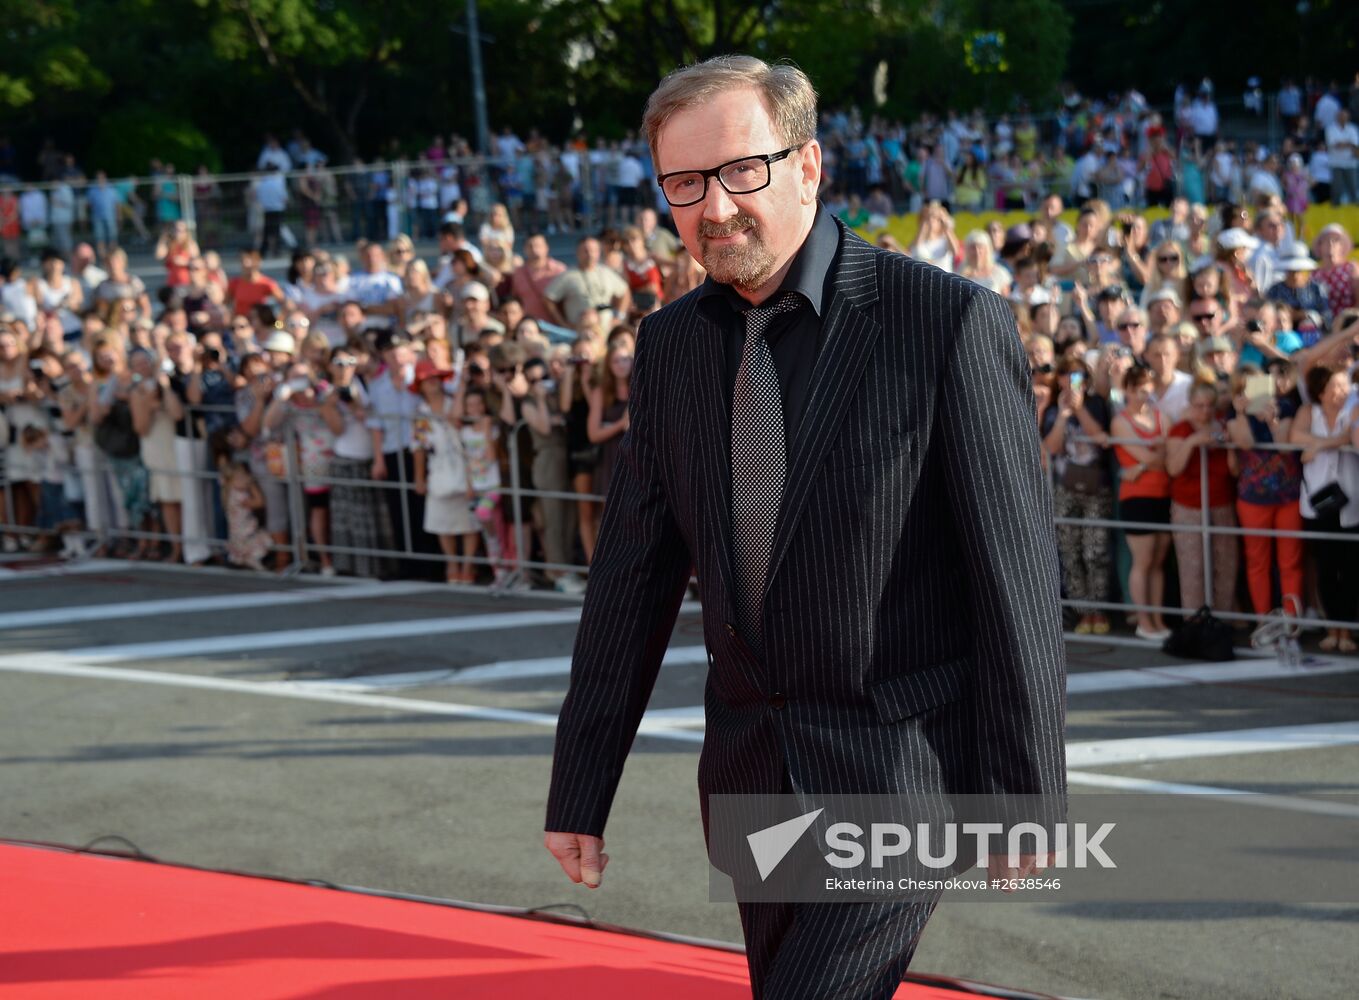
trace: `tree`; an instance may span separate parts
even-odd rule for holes
[[[358,123],[376,76],[394,69],[405,42],[435,5],[414,0],[386,0],[381,4],[358,0],[329,0],[324,4],[306,0],[197,0],[198,4],[213,15],[211,33],[218,56],[237,66],[264,67],[295,94],[305,107],[327,123],[339,143],[344,158],[351,159],[357,154]]]
[[[75,96],[99,95],[108,91],[111,82],[94,64],[88,52],[74,42],[74,29],[81,17],[73,0],[24,0],[0,5],[0,76],[0,109],[10,114],[22,110],[35,111]]]

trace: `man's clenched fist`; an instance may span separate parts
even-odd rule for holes
[[[550,831],[545,834],[544,845],[558,862],[565,873],[574,882],[583,883],[590,888],[599,888],[603,872],[608,862],[608,855],[603,852],[604,842],[602,838],[583,834]]]

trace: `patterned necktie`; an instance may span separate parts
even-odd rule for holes
[[[733,570],[739,626],[747,641],[758,648],[762,645],[761,610],[762,596],[786,472],[785,439],[781,391],[765,332],[773,316],[798,308],[799,296],[786,292],[763,305],[745,310],[746,336],[733,392],[731,442]]]

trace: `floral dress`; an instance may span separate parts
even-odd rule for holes
[[[263,559],[270,549],[271,540],[268,534],[262,530],[254,511],[250,506],[251,490],[247,487],[229,486],[226,491],[226,512],[228,524],[228,536],[227,555],[230,563],[261,569]]]

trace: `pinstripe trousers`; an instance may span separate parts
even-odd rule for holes
[[[894,995],[912,959],[920,935],[939,900],[941,892],[928,901],[890,900],[879,902],[738,902],[754,1000],[886,1000]],[[783,794],[794,791],[785,771]]]

